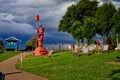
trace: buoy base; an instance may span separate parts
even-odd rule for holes
[[[45,48],[41,47],[37,47],[33,53],[33,56],[42,56],[47,54],[47,52]]]

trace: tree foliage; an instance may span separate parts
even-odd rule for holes
[[[91,40],[92,42],[92,38],[93,36],[96,32],[96,27],[94,23],[94,17],[89,18],[91,17],[87,17],[86,19],[85,17],[84,23],[84,27],[82,27],[83,31],[84,38],[85,36],[88,40],[88,42],[89,44]]]
[[[2,41],[0,41],[0,52],[3,52],[4,50],[4,45]]]
[[[73,14],[76,14],[76,5],[71,5],[73,6],[68,7],[67,11],[60,21],[60,22],[59,26],[58,31],[61,31],[71,33],[71,31],[70,27],[71,27],[73,23],[76,19],[75,20],[76,15]]]
[[[28,41],[26,43],[26,50],[34,50],[36,46],[36,39],[37,38],[33,37]]]
[[[107,37],[109,32],[109,30],[110,32],[114,24],[113,17],[113,16],[116,11],[116,9],[114,5],[110,2],[111,3],[105,3],[101,6],[99,7],[96,13],[95,17],[96,29],[97,33],[99,33]]]
[[[83,24],[84,22],[84,18],[89,17],[93,17],[95,15],[97,8],[98,4],[97,0],[89,1],[91,0],[80,0],[77,5],[77,9],[76,13],[77,11],[76,15],[77,15],[76,19],[82,22]]]
[[[58,31],[60,31],[67,32],[73,36],[73,38],[77,40],[78,42],[80,39],[87,38],[88,40],[88,41],[92,39],[94,34],[97,33],[102,35],[106,37],[106,38],[110,36],[108,36],[110,31],[114,31],[116,33],[120,33],[119,30],[120,32],[120,9],[116,10],[115,6],[110,2],[108,3],[104,3],[100,6],[98,6],[98,1],[96,0],[81,0],[76,4],[72,5],[69,7],[68,8],[65,14],[60,21],[60,23],[58,27]]]
[[[67,11],[60,21],[59,28],[58,26],[58,31],[61,31],[70,33],[77,41],[81,39],[82,38],[84,38],[83,31],[83,29],[82,29],[84,25],[84,19],[87,17],[93,17],[95,14],[97,8],[98,2],[95,0],[91,1],[87,0],[80,0],[77,4],[71,5],[73,6],[68,7]]]
[[[82,28],[81,30],[82,26],[80,21],[75,21],[71,27],[69,28],[74,31],[71,31],[71,34],[78,42],[80,38],[83,38],[82,32]],[[79,35],[79,36],[78,37],[78,35]]]
[[[120,35],[120,7],[117,12],[114,14],[113,19],[115,24],[114,24],[113,28],[115,29],[114,32],[115,33],[119,33]]]

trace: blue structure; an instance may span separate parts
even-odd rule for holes
[[[17,50],[18,46],[18,41],[20,40],[14,37],[10,37],[4,40],[6,40],[6,50]]]

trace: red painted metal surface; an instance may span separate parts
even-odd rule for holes
[[[39,21],[39,15],[36,15],[35,18],[36,21]]]
[[[98,41],[95,42],[96,45],[100,45],[100,42]]]
[[[42,47],[37,47],[34,52],[33,55],[34,56],[42,56],[47,54],[46,49]]]
[[[41,24],[37,29],[37,47],[33,53],[34,56],[40,56],[48,54],[47,53],[46,49],[43,47],[43,40],[44,28],[43,29]]]

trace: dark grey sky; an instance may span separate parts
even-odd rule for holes
[[[75,4],[78,0],[0,0],[0,37],[4,38],[2,39],[12,36],[14,36],[22,40],[23,42],[24,43],[31,38],[31,37],[36,35],[36,29],[35,31],[36,25],[36,23],[34,19],[35,15],[38,14],[40,15],[40,22],[42,22],[43,26],[45,29],[44,37],[45,41],[46,44],[55,43],[70,43],[74,42],[74,40],[70,35],[66,33],[60,32],[57,31],[58,25],[61,18],[64,14],[66,11],[67,7],[71,5],[71,4]],[[120,2],[119,0],[114,0],[113,3],[118,6],[119,6]],[[102,4],[102,0],[99,0],[100,4]]]
[[[68,6],[72,5],[70,4],[75,4],[76,1],[68,0],[28,0],[0,0],[0,36],[5,38],[11,36],[15,36],[23,40],[24,41],[29,39],[30,37],[35,36],[36,32],[35,28],[37,27],[34,18],[36,14],[39,14],[40,18],[40,22],[42,22],[44,28],[45,28],[45,40],[48,41],[47,39],[49,39],[49,41],[45,43],[53,43],[55,39],[59,39],[58,40],[58,42],[68,42],[66,41],[70,42],[74,40],[73,39],[69,34],[65,33],[61,33],[57,31],[58,26],[59,22],[59,21],[64,14]],[[51,39],[53,41],[50,41]],[[56,42],[57,40],[55,40]],[[26,38],[28,39],[25,39]]]

